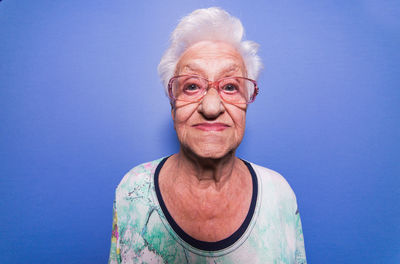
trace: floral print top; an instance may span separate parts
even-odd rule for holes
[[[236,232],[226,239],[215,242],[199,241],[185,233],[176,223],[168,212],[162,199],[158,185],[158,174],[167,158],[164,158],[142,164],[134,168],[125,175],[116,190],[114,209],[113,226],[109,264],[124,263],[292,263],[305,264],[306,260],[302,228],[295,195],[285,179],[279,174],[266,168],[244,161],[252,176],[253,184],[252,200],[247,217],[242,225]]]

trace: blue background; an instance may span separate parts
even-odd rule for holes
[[[241,19],[246,29],[247,39],[258,41],[265,68],[259,80],[260,94],[248,112],[246,135],[238,151],[239,156],[277,171],[284,175],[296,192],[302,217],[308,263],[400,263],[400,143],[400,88],[400,1],[242,1],[238,4],[231,1],[106,1],[2,0],[0,5],[0,263],[103,263],[107,261],[110,243],[114,190],[125,173],[134,166],[176,152],[178,147],[170,116],[170,108],[157,75],[156,67],[167,45],[168,38],[179,18],[197,8],[219,5]]]

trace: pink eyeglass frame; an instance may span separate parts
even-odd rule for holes
[[[220,93],[219,83],[224,80],[229,79],[235,78],[244,79],[252,82],[254,85],[255,90],[252,96],[250,101],[245,103],[248,104],[253,103],[255,99],[259,92],[259,89],[256,81],[245,77],[237,77],[235,76],[222,78],[213,82],[203,77],[196,75],[178,75],[173,77],[169,80],[168,87],[168,95],[171,100],[177,101],[178,99],[175,98],[172,93],[172,84],[174,80],[180,77],[195,77],[201,79],[202,79],[208,82],[208,87],[205,91],[203,95],[196,101],[189,101],[192,102],[197,102],[201,101],[211,87],[216,87],[219,95]],[[226,101],[224,100],[222,96],[220,96],[222,100]],[[225,101],[229,104],[231,102]],[[179,101],[183,101],[185,100],[181,100]]]

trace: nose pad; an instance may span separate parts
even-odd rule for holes
[[[205,117],[210,118],[215,118],[225,111],[221,98],[216,88],[212,87],[210,87],[200,103],[199,110]]]

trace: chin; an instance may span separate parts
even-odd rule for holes
[[[199,158],[208,159],[220,159],[234,153],[236,149],[240,144],[240,140],[231,135],[222,134],[218,133],[217,134],[209,133],[205,134],[201,133],[202,134],[191,137],[183,137],[179,138],[185,140],[180,140],[181,146],[185,152]]]
[[[190,148],[190,152],[191,152],[196,156],[200,158],[207,159],[220,159],[227,156],[228,155],[235,152],[235,149],[226,146],[216,145],[203,145],[203,146],[192,148]]]

